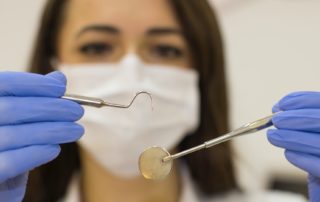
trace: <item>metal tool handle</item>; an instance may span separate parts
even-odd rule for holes
[[[139,95],[144,94],[148,95],[151,101],[151,106],[153,110],[152,101],[152,97],[150,93],[145,91],[139,91],[141,92],[137,92],[129,104],[125,105],[122,104],[110,103],[102,99],[98,98],[84,96],[80,95],[70,94],[66,94],[61,98],[73,101],[83,105],[91,106],[99,108],[105,106],[119,108],[128,108],[132,105],[134,101]]]
[[[90,97],[78,95],[70,94],[66,94],[61,98],[73,101],[83,105],[91,106],[99,108],[103,106],[104,105],[104,101],[102,99]]]
[[[227,141],[237,136],[243,135],[255,132],[271,126],[273,125],[272,121],[271,120],[274,114],[271,115],[263,118],[250,123],[246,124],[239,128],[224,135],[205,142],[204,143],[199,145],[183,151],[163,158],[163,162],[179,158],[186,155],[200,150],[209,148],[213,146]],[[277,112],[280,113],[282,112]]]
[[[221,143],[229,140],[237,136],[244,135],[251,133],[257,132],[258,131],[269,127],[273,125],[272,121],[271,121],[274,114],[273,114],[271,115],[270,115],[261,119],[248,123],[237,129],[228,133],[227,134],[209,141],[207,141],[203,144],[205,144],[205,148],[208,148]]]

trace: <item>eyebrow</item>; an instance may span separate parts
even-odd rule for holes
[[[114,34],[119,34],[120,32],[121,31],[117,28],[113,26],[109,25],[89,25],[91,26],[87,26],[82,29],[78,32],[77,37],[78,37],[83,34],[90,31],[94,31],[107,33]]]
[[[161,35],[174,34],[183,35],[182,31],[176,28],[164,27],[157,27],[149,29],[146,33],[146,35],[150,36],[157,35]]]
[[[120,30],[114,26],[110,25],[101,25],[97,24],[95,25],[90,25],[85,27],[78,32],[77,37],[87,32],[92,31],[102,32],[112,34],[119,34],[120,32]],[[182,31],[180,29],[168,27],[155,27],[150,29],[146,32],[147,37],[148,36],[161,35],[165,35],[174,34],[183,35]]]

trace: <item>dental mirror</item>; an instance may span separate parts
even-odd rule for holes
[[[141,173],[146,179],[153,180],[160,180],[165,178],[171,171],[172,165],[173,160],[203,149],[207,149],[211,147],[219,144],[229,140],[235,137],[256,132],[269,127],[273,125],[272,120],[273,114],[263,118],[246,124],[241,127],[226,134],[222,136],[212,139],[194,147],[188,149],[172,155],[165,149],[161,147],[151,147],[142,152],[139,159],[139,168]],[[278,112],[276,113],[282,113]]]
[[[164,179],[170,172],[172,167],[172,161],[163,161],[164,157],[170,156],[170,153],[164,149],[160,147],[150,147],[145,150],[140,156],[139,161],[139,167],[140,171],[144,178],[151,180],[156,180],[156,181]]]

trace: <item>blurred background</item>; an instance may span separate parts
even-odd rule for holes
[[[290,92],[295,91],[307,90],[320,91],[319,79],[320,75],[320,25],[319,0],[210,0],[217,10],[224,38],[230,94],[231,120],[232,129],[245,123],[270,114],[272,106],[283,96]],[[267,188],[306,192],[306,174],[289,164],[284,158],[283,151],[270,145],[266,139],[265,131],[248,136],[239,138],[233,141],[234,149],[234,157],[236,161],[238,178],[243,189],[249,192],[255,192]],[[34,39],[39,19],[45,0],[22,1],[18,0],[0,0],[0,22],[1,26],[0,45],[0,70],[25,71]]]

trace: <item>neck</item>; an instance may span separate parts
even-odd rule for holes
[[[149,181],[140,176],[128,179],[115,176],[103,167],[85,150],[81,148],[82,174],[83,197],[84,201],[97,202],[103,201],[106,202],[167,202],[177,202],[179,197],[179,190],[180,186],[179,181],[179,175],[177,166],[173,166],[172,171],[168,177],[162,181],[158,182]]]

